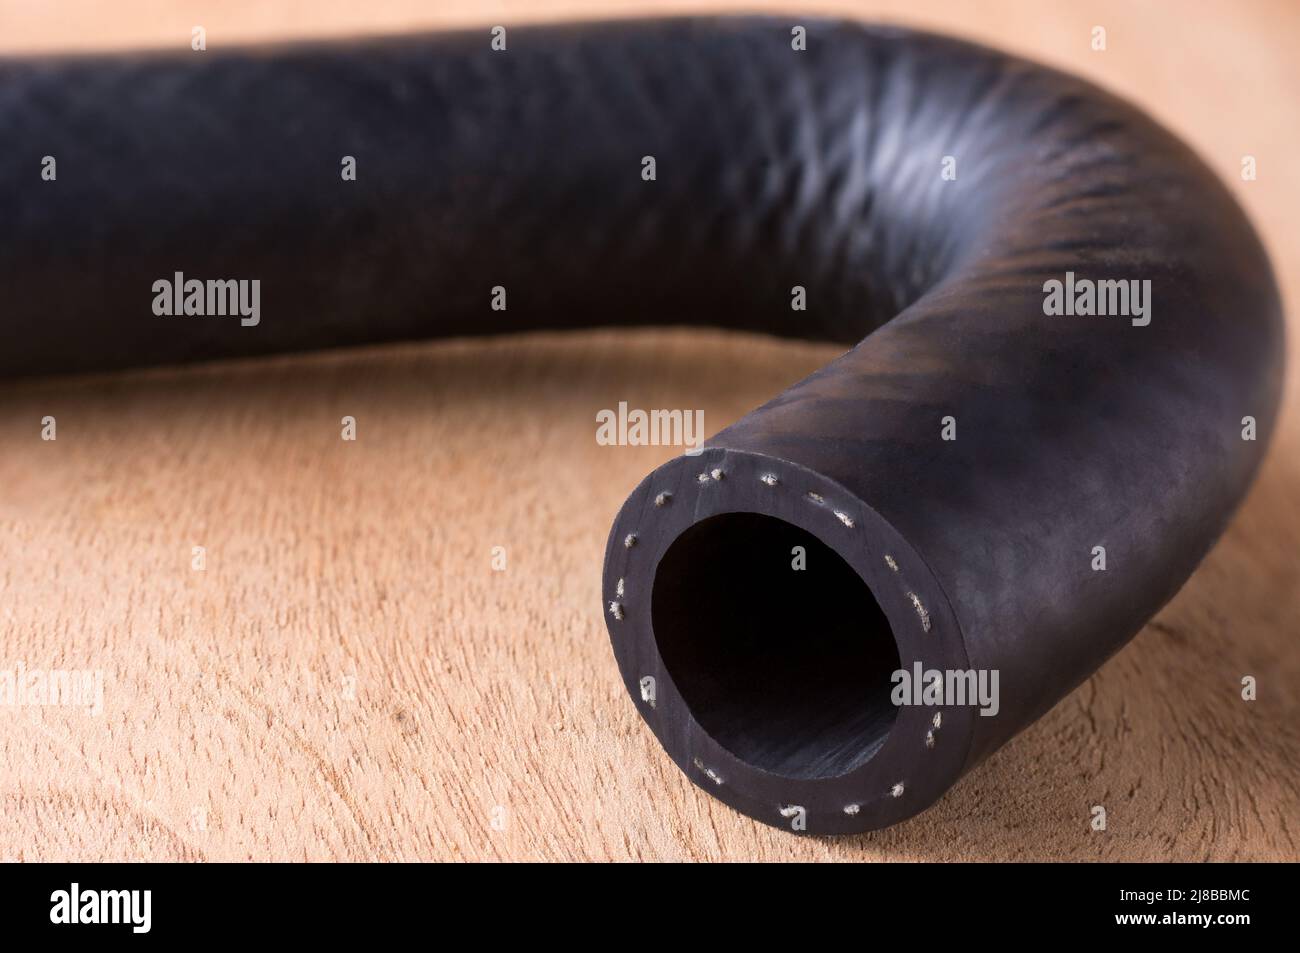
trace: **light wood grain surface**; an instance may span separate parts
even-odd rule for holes
[[[1259,480],[1227,535],[1173,603],[1097,675],[920,817],[889,831],[841,840],[799,839],[743,817],[694,788],[667,760],[623,693],[603,625],[598,577],[606,531],[626,492],[672,450],[597,446],[594,413],[605,406],[702,407],[711,433],[828,360],[834,349],[713,333],[645,331],[448,343],[0,387],[0,668],[101,670],[103,713],[65,707],[0,707],[0,860],[452,859],[1294,859],[1300,856],[1300,427],[1293,374],[1281,428]],[[1300,61],[1300,6],[1286,3],[907,3],[747,4],[735,9],[814,10],[913,24],[965,36],[1074,70],[1137,101],[1190,141],[1234,189],[1264,235],[1289,304],[1300,300]],[[0,3],[0,52],[187,45],[192,25],[205,25],[211,45],[259,39],[706,9],[692,3],[253,2],[7,2]],[[1258,700],[1240,699],[1241,676],[1258,677]],[[1091,806],[1107,807],[1107,831],[1089,829]],[[340,440],[341,416],[356,416],[358,440]],[[1107,27],[1107,51],[1089,49],[1092,26]],[[1244,154],[1257,156],[1258,180],[1238,176]],[[57,418],[57,441],[41,440],[43,416]],[[206,570],[192,569],[193,546],[206,547]],[[494,546],[505,547],[505,570],[492,568]]]

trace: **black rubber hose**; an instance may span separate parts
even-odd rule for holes
[[[0,374],[72,372],[409,338],[617,324],[703,324],[859,344],[713,438],[701,455],[672,458],[633,492],[614,523],[603,574],[606,618],[627,690],[670,755],[700,787],[759,820],[809,832],[851,832],[892,824],[929,806],[970,768],[1047,710],[1115,652],[1173,595],[1218,536],[1249,482],[1274,421],[1284,354],[1279,299],[1262,245],[1227,192],[1187,147],[1129,105],[1077,79],[957,41],[847,23],[726,18],[527,28],[458,34],[296,47],[6,61],[0,64],[0,271],[6,320]],[[896,705],[894,671],[998,672],[998,714],[985,717],[974,704]],[[259,280],[260,301],[234,316],[165,315],[177,271],[187,280]]]

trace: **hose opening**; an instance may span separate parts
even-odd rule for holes
[[[726,513],[695,523],[670,545],[656,569],[652,595],[652,624],[661,658],[693,716],[713,739],[742,761],[773,774],[804,780],[840,776],[868,760],[884,743],[897,713],[890,700],[891,674],[901,666],[890,624],[864,581],[840,555],[809,532],[777,518],[755,513]]]

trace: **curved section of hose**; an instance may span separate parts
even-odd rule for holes
[[[938,37],[840,22],[810,22],[802,45],[785,20],[741,18],[511,28],[502,51],[485,31],[335,44],[0,62],[0,269],[6,320],[0,375],[75,372],[398,339],[621,324],[703,324],[854,344],[843,356],[715,436],[700,456],[672,459],[636,489],[614,522],[604,575],[606,618],[628,692],[671,756],[704,789],[765,822],[816,833],[874,829],[915,814],[1094,671],[1173,595],[1217,537],[1248,484],[1272,426],[1282,375],[1280,302],[1262,245],[1225,189],[1185,145],[1132,107],[1080,80],[988,50]],[[735,532],[758,545],[770,524],[835,554],[866,587],[884,619],[872,630],[896,651],[899,668],[999,672],[998,714],[949,703],[903,707],[869,725],[842,709],[807,720],[819,676],[802,671],[799,698],[767,727],[747,728],[745,704],[713,705],[707,657],[668,630],[697,631],[674,576],[714,566],[719,606],[763,601],[744,585],[743,552],[692,530],[745,514]],[[160,315],[158,281],[258,280],[257,316]],[[819,632],[843,623],[822,591],[807,612]],[[739,660],[754,648],[747,632],[724,633]],[[707,610],[713,631],[747,615]],[[1244,418],[1254,419],[1258,440],[1243,440]],[[791,659],[806,635],[791,624]]]

